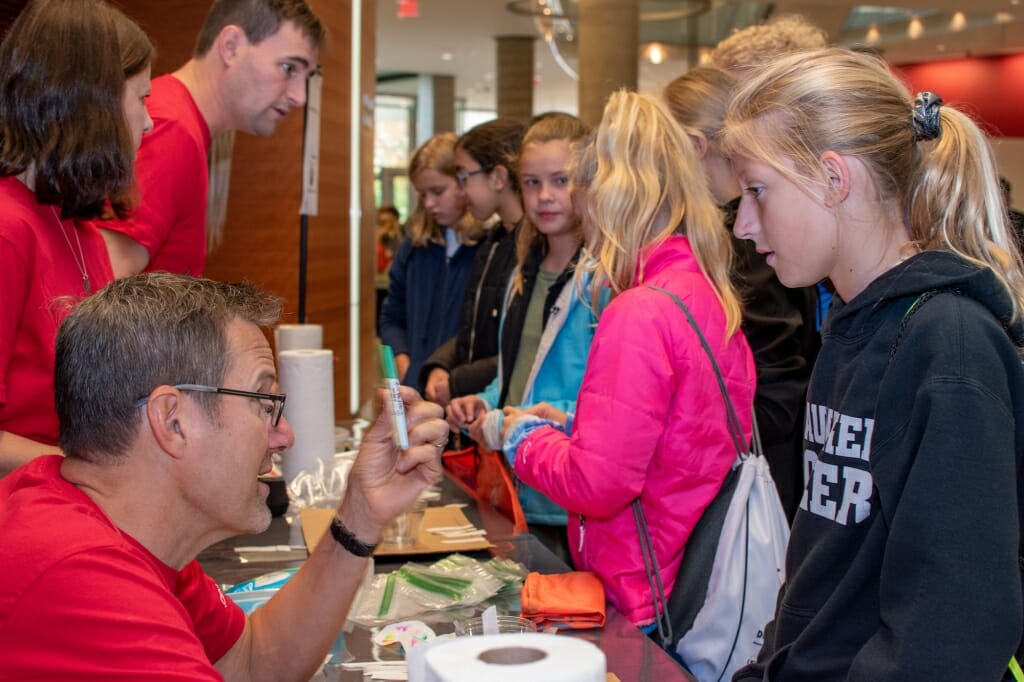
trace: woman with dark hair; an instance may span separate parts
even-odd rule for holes
[[[525,214],[517,172],[517,157],[526,127],[515,119],[499,118],[478,125],[460,136],[455,149],[456,177],[465,197],[468,211],[479,220],[497,219],[486,235],[477,254],[466,290],[458,333],[437,349],[421,367],[420,377],[426,399],[445,406],[454,398],[482,391],[494,378],[497,371],[498,329],[506,283],[516,264],[516,238]]]
[[[74,301],[100,289],[113,277],[103,238],[89,221],[95,218],[125,217],[130,208],[133,189],[133,158],[142,136],[152,125],[143,102],[148,94],[153,47],[143,31],[122,13],[98,0],[34,0],[22,11],[0,46],[0,475],[40,454],[57,452],[58,427],[53,394],[54,342],[58,325]]]

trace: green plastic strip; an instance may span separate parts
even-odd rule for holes
[[[459,601],[465,597],[464,591],[468,585],[465,586],[460,589],[452,585],[440,580],[436,580],[437,576],[428,576],[410,571],[404,568],[399,570],[402,578],[415,587],[447,597],[455,601]]]
[[[1024,682],[1024,674],[1015,656],[1012,656],[1009,663],[1009,668],[1013,677],[1016,682]]]
[[[394,592],[396,578],[396,574],[393,572],[388,574],[386,581],[380,606],[378,611],[377,616],[382,618],[386,616],[390,610]]]

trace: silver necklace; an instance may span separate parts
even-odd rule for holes
[[[75,250],[60,218],[55,207],[51,205],[51,209],[63,236],[68,246],[75,263],[81,273],[84,292],[87,294],[91,293],[91,283],[87,272],[85,259],[79,236],[77,230],[72,229],[78,249],[77,255]]]

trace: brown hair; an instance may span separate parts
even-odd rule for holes
[[[151,61],[152,47],[142,30],[121,12],[99,0],[33,0],[20,14],[0,46],[0,176],[18,175],[32,168],[35,195],[40,203],[60,206],[64,218],[110,217],[106,202],[120,219],[127,216],[132,196],[134,145],[122,108],[126,76],[140,72]]]
[[[137,403],[159,386],[189,383],[220,386],[230,362],[226,326],[235,318],[266,328],[279,318],[281,301],[246,283],[236,284],[165,273],[146,273],[116,280],[78,304],[59,327],[56,344],[55,385],[56,408],[60,424],[60,446],[68,456],[95,461],[97,457],[124,455],[135,438],[142,417]],[[215,414],[216,394],[195,393],[195,397],[211,414]]]
[[[516,170],[516,161],[525,130],[524,125],[517,120],[506,118],[498,118],[478,125],[465,133],[458,139],[456,148],[464,151],[476,161],[488,172],[500,164],[507,169],[511,188],[518,194],[520,193],[519,183]]]
[[[250,43],[256,44],[277,33],[283,21],[293,22],[318,49],[322,49],[326,41],[326,29],[305,0],[215,0],[209,11],[198,35],[192,56],[199,57],[205,56],[222,30],[229,25],[239,26]]]

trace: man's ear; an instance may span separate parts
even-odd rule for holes
[[[851,190],[851,173],[846,158],[832,150],[822,153],[819,159],[826,177],[828,184],[824,199],[826,207],[833,208],[846,199]]]
[[[242,47],[246,40],[244,32],[239,26],[231,24],[223,28],[215,39],[213,48],[216,52],[222,63],[226,66],[235,62],[238,58]]]
[[[687,132],[697,152],[698,157],[702,160],[706,157],[709,149],[709,144],[707,138],[701,131],[694,129],[687,130]]]
[[[178,459],[184,454],[190,432],[188,419],[180,391],[170,386],[159,386],[151,393],[145,408],[147,421],[142,428],[148,428],[155,442],[168,454]]]

